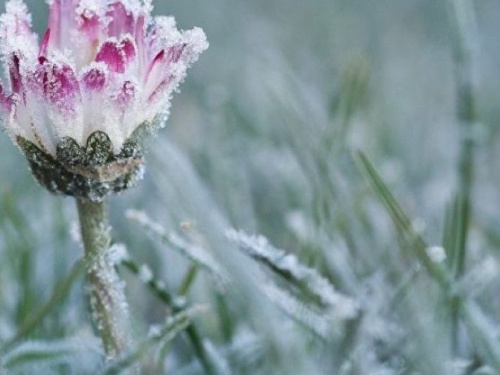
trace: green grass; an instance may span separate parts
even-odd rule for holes
[[[149,145],[147,172],[141,185],[110,200],[114,242],[126,245],[128,255],[116,268],[125,281],[132,318],[134,347],[125,357],[110,365],[104,361],[91,319],[79,262],[84,250],[73,234],[77,218],[73,200],[49,195],[30,176],[26,162],[4,134],[0,139],[0,361],[5,373],[79,374],[116,372],[139,363],[144,374],[338,375],[475,375],[500,373],[499,294],[500,141],[498,137],[500,85],[499,4],[461,0],[312,1],[282,0],[244,2],[183,0],[155,3],[157,13],[175,15],[181,28],[196,25],[204,28],[211,44],[174,99],[170,122]],[[46,7],[41,1],[28,1],[38,32],[45,28]],[[146,213],[147,223],[130,219],[129,209]],[[437,262],[432,251],[441,246],[447,258]],[[344,314],[348,306],[355,306],[355,314]],[[154,276],[148,279],[145,264]]]

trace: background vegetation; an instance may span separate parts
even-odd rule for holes
[[[500,106],[500,3],[490,0],[378,0],[264,0],[244,1],[156,0],[156,14],[174,14],[181,28],[203,27],[212,43],[175,97],[169,125],[150,144],[148,169],[142,185],[112,200],[112,223],[117,255],[126,247],[129,257],[116,256],[120,273],[126,281],[137,349],[117,365],[104,364],[90,321],[79,260],[83,252],[78,238],[74,200],[51,196],[33,182],[25,161],[6,136],[0,137],[0,349],[3,371],[14,374],[114,373],[138,360],[149,374],[282,374],[293,375],[500,374],[499,316],[500,206]],[[47,7],[41,0],[30,0],[36,30],[44,31]]]

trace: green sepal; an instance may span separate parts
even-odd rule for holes
[[[144,162],[139,145],[134,141],[130,140],[125,143],[121,151],[117,154],[113,153],[112,144],[108,136],[102,132],[95,132],[89,136],[85,150],[72,138],[66,137],[57,145],[55,157],[40,148],[30,141],[22,137],[17,136],[17,143],[27,158],[32,172],[39,183],[53,193],[78,197],[98,201],[111,194],[123,191],[135,185],[142,177],[144,169]]]
[[[96,131],[89,136],[87,140],[86,149],[86,164],[90,166],[100,166],[104,165],[109,162],[113,161],[113,146],[111,141],[108,135],[101,131]]]

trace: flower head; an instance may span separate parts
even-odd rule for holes
[[[48,27],[40,42],[31,28],[31,17],[23,0],[8,0],[5,13],[0,18],[0,52],[10,83],[10,90],[0,84],[0,112],[4,119],[6,131],[25,153],[38,180],[53,192],[98,199],[112,191],[118,191],[130,186],[141,171],[142,159],[134,138],[140,128],[162,124],[167,117],[172,94],[186,76],[187,70],[208,46],[204,32],[198,28],[187,31],[178,31],[172,17],[151,17],[151,0],[47,0],[50,7]]]

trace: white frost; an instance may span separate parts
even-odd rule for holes
[[[439,246],[433,246],[427,248],[426,251],[431,260],[436,263],[440,263],[446,260],[446,252],[444,248]]]
[[[144,264],[140,266],[139,271],[138,277],[142,282],[147,284],[153,280],[153,273],[149,266],[145,264]]]
[[[126,211],[126,217],[130,220],[135,221],[148,232],[160,239],[165,243],[171,246],[183,255],[209,272],[223,285],[227,284],[229,280],[227,273],[221,265],[212,255],[212,254],[200,246],[190,243],[178,234],[174,232],[167,233],[160,224],[154,221],[144,212],[131,209]]]
[[[238,247],[252,257],[263,263],[267,264],[281,272],[288,274],[296,280],[302,282],[326,305],[331,307],[341,318],[348,319],[354,318],[357,315],[358,309],[357,303],[352,299],[336,291],[329,281],[318,273],[315,269],[300,264],[296,256],[275,248],[271,246],[266,238],[262,236],[255,236],[249,235],[242,231],[231,230],[226,231],[227,238],[236,243]]]

